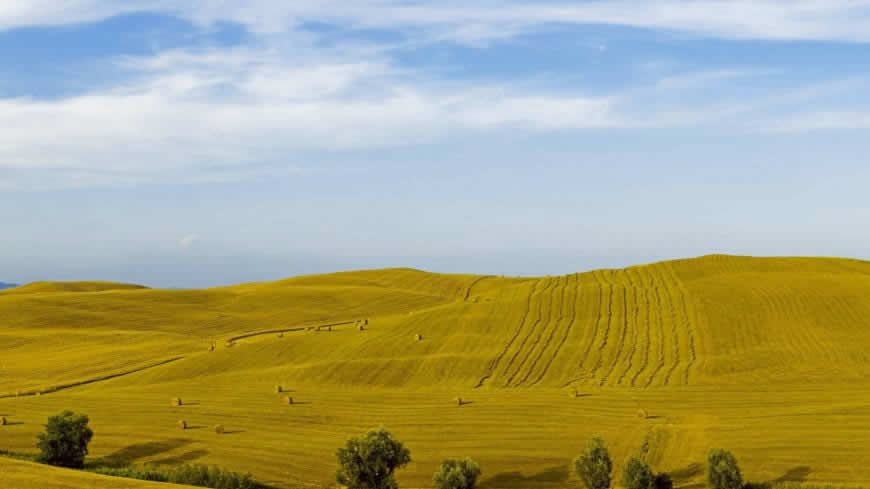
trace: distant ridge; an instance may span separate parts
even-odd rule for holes
[[[43,281],[15,286],[15,293],[60,293],[83,292],[100,292],[113,291],[136,290],[144,290],[148,288],[142,285],[97,281],[86,281],[54,282]]]
[[[2,282],[0,282],[0,290],[12,288],[19,286],[16,284]]]

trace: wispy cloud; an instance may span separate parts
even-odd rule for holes
[[[810,112],[788,117],[771,122],[765,129],[771,132],[790,133],[796,133],[823,130],[863,130],[870,129],[870,108],[866,111],[832,111]]]
[[[870,1],[864,0],[600,0],[582,2],[513,0],[464,2],[425,0],[412,1],[363,0],[352,2],[337,0],[301,0],[290,2],[271,0],[251,0],[244,2],[226,2],[166,0],[33,0],[26,2],[4,2],[0,7],[0,29],[30,25],[49,25],[92,21],[130,12],[155,11],[183,17],[204,24],[225,21],[243,24],[256,32],[273,34],[293,30],[306,21],[323,21],[355,26],[425,29],[431,31],[435,38],[471,42],[508,36],[550,24],[606,24],[670,30],[722,38],[788,40],[831,40],[853,42],[870,42]]]
[[[198,50],[180,49],[112,60],[127,76],[112,86],[58,99],[0,99],[0,187],[35,186],[34,173],[52,172],[55,186],[186,179],[205,180],[255,173],[257,165],[295,167],[292,155],[308,151],[340,151],[403,146],[442,140],[454,135],[507,130],[542,131],[599,128],[670,128],[713,124],[745,127],[819,128],[867,123],[859,113],[818,112],[815,125],[769,121],[800,120],[795,114],[771,114],[771,107],[785,96],[774,88],[751,97],[709,96],[709,91],[727,84],[768,77],[776,70],[718,67],[669,72],[632,86],[590,93],[582,86],[554,89],[531,78],[494,80],[448,80],[436,73],[410,69],[396,58],[396,45],[406,49],[408,41],[339,43],[303,28],[305,22],[324,21],[352,30],[367,27],[388,28],[418,42],[448,41],[477,45],[560,24],[607,24],[671,30],[702,36],[762,39],[817,39],[870,42],[870,0],[797,0],[790,2],[755,0],[532,2],[528,0],[461,2],[363,0],[359,1],[275,1],[221,2],[162,0],[37,0],[0,3],[0,30],[29,25],[54,25],[93,21],[129,12],[154,11],[184,18],[205,26],[222,20],[245,25],[256,39],[243,47]],[[791,97],[814,97],[812,87],[792,87]]]

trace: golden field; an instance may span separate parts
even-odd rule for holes
[[[703,482],[702,463],[709,447],[724,447],[736,453],[747,479],[758,481],[805,481],[856,485],[870,483],[870,262],[843,259],[711,257],[537,279],[433,274],[407,269],[349,272],[202,290],[156,290],[110,283],[38,283],[0,293],[0,412],[11,424],[0,427],[0,450],[32,452],[44,418],[66,408],[89,414],[95,434],[90,455],[124,463],[155,464],[206,463],[253,474],[258,481],[278,487],[324,487],[333,483],[336,449],[349,436],[383,423],[411,449],[413,463],[398,474],[401,487],[428,487],[435,468],[445,456],[470,456],[482,464],[482,488],[569,487],[577,485],[569,464],[588,438],[599,435],[608,442],[618,470],[625,456],[645,450],[655,469],[670,471],[679,488],[698,488]],[[0,478],[14,466],[21,489],[51,487],[58,469],[0,459]],[[147,484],[89,475],[89,481],[68,481],[64,487],[153,487]],[[228,428],[222,436],[210,429],[218,423]],[[183,418],[193,429],[181,430],[175,424]],[[173,397],[182,397],[183,406],[170,406]],[[290,392],[276,394],[276,384]]]

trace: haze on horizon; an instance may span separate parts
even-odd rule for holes
[[[712,253],[870,257],[868,131],[870,127],[870,1],[674,0],[437,2],[431,0],[336,2],[254,0],[250,2],[77,0],[73,2],[45,1],[0,3],[0,281],[104,279],[167,287],[198,287],[351,269],[403,266],[437,271],[518,275],[559,274]]]

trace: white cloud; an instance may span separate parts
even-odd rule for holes
[[[0,98],[0,187],[28,188],[47,183],[52,186],[127,183],[143,181],[232,179],[233,175],[258,174],[264,165],[295,169],[302,154],[401,146],[442,140],[458,133],[510,130],[542,131],[560,129],[663,127],[683,127],[707,124],[743,123],[734,117],[752,113],[771,101],[752,99],[705,101],[704,88],[771,73],[757,70],[723,69],[659,77],[643,87],[595,95],[576,90],[556,90],[533,81],[503,82],[446,81],[437,74],[405,70],[391,56],[392,44],[322,44],[316,34],[298,29],[301,22],[323,19],[349,27],[376,26],[411,32],[414,42],[444,39],[467,43],[482,43],[527,32],[554,22],[619,24],[680,30],[699,34],[732,37],[866,40],[868,1],[724,1],[710,0],[641,2],[625,0],[541,4],[528,1],[461,3],[457,2],[365,0],[361,1],[221,2],[162,0],[86,0],[11,2],[0,0],[0,29],[25,25],[85,22],[132,11],[163,11],[204,24],[220,21],[240,22],[261,35],[247,47],[193,51],[178,50],[115,60],[130,77],[114,87],[54,100]],[[702,95],[692,103],[683,98],[694,89]]]

